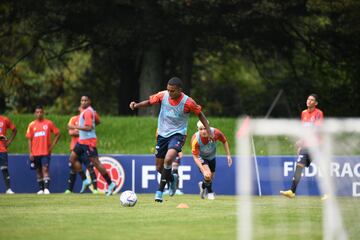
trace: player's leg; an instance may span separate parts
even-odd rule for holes
[[[37,194],[43,194],[44,192],[44,183],[43,176],[42,167],[40,159],[42,157],[34,157],[34,162],[36,170],[37,180],[39,187],[39,192],[38,190]]]
[[[208,199],[210,200],[214,200],[215,198],[215,193],[213,192],[212,185],[213,180],[215,175],[216,165],[216,159],[214,159],[210,161],[209,160],[208,164],[210,172],[210,178],[208,182],[207,180],[206,186],[208,194]]]
[[[5,153],[0,153],[0,167],[3,177],[6,188],[6,194],[14,194],[10,186],[10,176],[8,170],[8,155],[5,151]]]
[[[177,195],[183,195],[183,193],[179,188],[179,176],[178,169],[180,164],[180,160],[179,157],[176,157],[175,161],[173,161],[172,166],[172,174],[177,174],[178,178],[176,184],[176,189],[177,189],[175,193]]]
[[[155,160],[156,168],[157,172],[161,174],[163,170],[164,166],[164,158],[156,158]]]
[[[156,153],[155,151],[156,163],[156,169],[161,175],[161,181],[160,179],[159,189],[156,191],[155,196],[155,201],[158,202],[162,202],[163,200],[163,192],[166,184],[166,180],[164,177],[164,182],[162,181],[163,179],[164,165],[164,161],[167,150],[168,138],[164,138],[161,136],[157,136]]]
[[[306,166],[307,167],[310,165],[311,161],[308,151],[305,149],[301,149],[298,156],[295,172],[292,180],[291,189],[286,191],[280,191],[281,194],[289,198],[294,198],[296,194],[297,187],[301,179],[301,175],[304,167]]]
[[[44,184],[44,194],[50,194],[49,188],[50,186],[50,176],[49,172],[50,160],[50,156],[42,156],[41,158],[42,172]]]
[[[87,166],[86,167],[89,172],[89,176],[90,175],[93,187],[93,193],[96,194],[98,193],[97,188],[97,179],[94,169],[94,165],[90,160],[90,164]]]
[[[208,188],[211,182],[211,171],[209,165],[209,161],[205,159],[200,159],[204,162],[202,162],[203,169],[202,167],[201,172],[203,176],[203,180],[199,182],[200,196],[203,200],[204,199],[208,191]]]

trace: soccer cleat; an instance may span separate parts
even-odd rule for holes
[[[84,193],[85,190],[90,186],[91,182],[89,179],[85,179],[84,181],[83,179],[82,185],[82,189],[81,187],[80,193]]]
[[[39,195],[44,194],[44,191],[42,189],[38,191],[37,194]]]
[[[174,196],[176,191],[178,176],[177,174],[173,174],[173,181],[169,183],[169,196]]]
[[[208,199],[211,200],[215,200],[215,193],[211,192],[213,193],[208,193]]]
[[[49,189],[45,188],[43,192],[43,194],[50,194],[50,193]]]
[[[6,194],[14,194],[14,192],[9,188],[8,190],[7,188]]]
[[[206,189],[202,188],[203,183],[201,180],[198,184],[200,191],[200,195],[201,199],[205,199],[206,193]]]
[[[116,186],[114,182],[112,182],[109,186],[106,192],[106,196],[108,196],[112,195],[113,192]]]
[[[295,193],[292,192],[292,190],[289,190],[285,191],[280,191],[280,195],[281,194],[286,197],[291,198],[295,198]]]
[[[177,189],[175,193],[175,195],[183,195],[184,193],[179,189]]]
[[[156,191],[155,196],[155,202],[161,202],[159,203],[163,202],[163,192],[161,191]]]
[[[326,194],[324,194],[321,198],[322,201],[324,201],[328,199],[330,197]]]
[[[68,189],[63,193],[66,194],[71,194],[72,192],[72,191]]]
[[[95,189],[91,192],[94,194],[98,194],[99,193],[97,189]]]

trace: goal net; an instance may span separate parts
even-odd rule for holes
[[[238,121],[237,142],[236,180],[237,188],[237,239],[357,239],[360,235],[360,228],[358,222],[360,218],[360,119],[326,119],[320,127],[304,127],[299,120],[271,119],[255,119],[245,118]],[[291,188],[298,158],[297,149],[300,141],[302,148],[308,150],[308,155],[311,160],[310,166],[302,169],[302,174],[296,189],[295,196],[290,195],[286,196],[281,195],[279,191],[285,191]]]

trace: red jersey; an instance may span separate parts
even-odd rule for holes
[[[314,110],[310,112],[308,109],[302,111],[301,116],[301,120],[304,126],[318,126],[322,124],[324,116],[322,111],[316,108]]]
[[[43,121],[36,120],[32,121],[28,126],[28,128],[26,134],[26,138],[30,139],[31,141],[31,154],[34,156],[41,156],[48,155],[50,154],[49,149],[51,146],[51,133],[55,134],[55,135],[59,134],[59,130],[53,122],[49,120],[45,119],[41,120]]]
[[[73,150],[75,146],[78,141],[79,137],[79,133],[77,129],[69,129],[69,133],[71,137],[70,148],[70,150]],[[79,115],[78,115],[71,117],[68,123],[68,125],[79,125]],[[77,135],[74,135],[75,134]]]
[[[197,133],[193,134],[191,141],[191,146],[192,154],[196,156],[199,156],[200,152],[200,146],[197,139],[196,134]],[[215,142],[219,140],[220,141],[223,143],[227,142],[227,140],[225,136],[219,129],[215,128],[214,129],[214,140]],[[200,135],[201,141],[204,145],[208,144],[209,140],[208,138],[205,138]]]
[[[188,113],[192,112],[197,115],[199,115],[201,112],[201,106],[196,103],[191,97],[188,97],[188,98],[185,103],[184,108],[184,113]],[[150,96],[149,99],[149,101],[151,105],[161,103],[162,100],[167,90],[163,91],[162,91]],[[171,99],[169,96],[169,101],[170,105],[175,106],[177,106],[181,101],[184,96],[184,93],[182,93],[182,95],[177,99]]]
[[[0,114],[0,137],[4,137],[4,139],[2,140],[0,140],[0,152],[7,152],[7,149],[5,143],[6,142],[7,130],[8,129],[14,130],[16,128],[15,126],[8,117],[2,116]]]
[[[84,112],[82,116],[84,120],[84,126],[89,126],[93,127],[93,112],[89,110],[88,111],[88,108],[83,110]],[[97,139],[95,136],[94,138],[90,138],[81,140],[79,138],[79,143],[82,144],[87,145],[91,147],[96,147],[97,143]],[[94,120],[96,125],[97,118],[96,115],[97,115],[95,111],[94,112],[95,118]],[[80,119],[79,120],[80,122]]]

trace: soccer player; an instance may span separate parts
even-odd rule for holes
[[[106,195],[109,196],[111,195],[116,186],[114,182],[111,181],[111,179],[106,170],[99,161],[97,149],[96,147],[97,143],[97,139],[95,129],[96,124],[95,115],[96,115],[94,110],[91,106],[91,100],[89,96],[85,94],[81,98],[81,106],[82,110],[79,117],[79,125],[68,125],[68,128],[72,130],[79,129],[79,139],[75,146],[70,155],[70,160],[72,168],[75,172],[79,172],[82,170],[81,161],[85,159],[89,159],[104,178],[108,184],[108,188],[106,191]],[[83,179],[81,193],[92,183],[84,175],[80,177]]]
[[[35,167],[37,174],[37,181],[39,185],[39,190],[36,194],[50,194],[49,188],[50,184],[50,179],[49,168],[51,156],[51,152],[57,143],[60,137],[60,133],[59,130],[53,122],[49,120],[44,118],[44,110],[42,106],[36,106],[35,113],[36,119],[29,124],[27,129],[26,136],[28,140],[29,152],[29,156],[30,160]],[[55,135],[53,141],[51,141],[51,134]]]
[[[92,181],[93,189],[92,193],[96,194],[98,193],[97,188],[97,180],[96,176],[92,162],[88,159],[87,159],[82,160],[82,161],[88,170]],[[66,191],[65,190],[65,194],[69,194],[73,192],[73,188],[76,180],[76,172],[72,170],[71,163],[72,162],[69,162],[70,166],[70,171],[68,181],[68,187]],[[70,148],[70,153],[74,148],[79,139],[79,130],[77,129],[69,129],[68,132],[71,137]],[[71,117],[68,123],[68,126],[73,125],[77,125],[79,124],[79,120],[80,114],[77,115],[72,117]],[[96,111],[95,113],[95,123],[96,125],[100,124],[100,118]],[[82,169],[79,173],[82,179],[87,177]],[[78,108],[79,112],[81,113],[81,107]]]
[[[206,128],[209,134],[209,138],[213,137],[205,116],[201,110],[201,106],[196,104],[196,103],[193,99],[182,92],[182,82],[180,78],[174,77],[167,82],[167,90],[159,92],[149,97],[150,98],[139,103],[132,101],[129,106],[133,110],[140,108],[148,107],[155,104],[161,104],[158,120],[158,134],[155,154],[157,171],[161,173],[161,181],[155,195],[155,202],[162,202],[164,189],[166,184],[169,183],[169,195],[172,196],[176,193],[176,186],[178,175],[171,173],[172,169],[172,163],[181,151],[187,132],[188,119],[190,112],[195,113]]]
[[[212,182],[214,178],[216,167],[216,143],[218,140],[222,142],[226,152],[228,165],[230,168],[232,164],[232,160],[228,143],[226,137],[219,129],[211,127],[211,131],[214,135],[214,140],[212,141],[209,140],[209,134],[204,126],[202,122],[198,121],[197,124],[198,131],[193,135],[191,140],[191,144],[193,159],[203,175],[204,179],[198,183],[200,191],[200,196],[203,200],[207,194],[209,200],[215,200],[215,195],[212,188]]]
[[[6,188],[6,194],[14,194],[10,186],[10,177],[8,169],[8,152],[7,154],[8,149],[7,149],[10,145],[15,137],[17,133],[17,131],[16,127],[11,121],[9,118],[4,116],[0,115],[0,168],[3,175],[4,180]],[[12,132],[9,138],[7,138],[7,129],[10,129]]]
[[[289,198],[295,198],[296,190],[301,178],[302,171],[304,167],[309,167],[312,161],[308,150],[303,140],[297,142],[298,151],[298,155],[296,167],[294,176],[292,182],[291,189],[286,191],[280,191],[281,194]],[[307,99],[306,104],[308,109],[303,110],[301,114],[301,120],[304,127],[316,127],[321,125],[323,121],[324,116],[322,111],[317,108],[318,102],[318,96],[315,94],[310,94]]]

